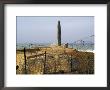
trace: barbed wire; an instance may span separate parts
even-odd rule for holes
[[[80,42],[79,41],[83,43],[84,43],[85,39],[91,38],[95,36],[93,35],[89,35],[91,36],[87,36],[77,40],[72,43]]]

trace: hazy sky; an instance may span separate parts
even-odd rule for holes
[[[73,16],[72,18],[72,16],[66,17],[57,16],[53,17],[40,17],[36,16],[34,17],[28,16],[30,17],[25,16],[27,17],[21,16],[17,16],[17,43],[56,43],[57,41],[57,28],[58,20],[60,20],[61,26],[61,32],[62,42],[64,43],[69,42],[67,43],[73,42],[82,38],[89,36],[94,35],[94,17],[90,16],[92,17],[82,17],[76,16],[78,17]]]

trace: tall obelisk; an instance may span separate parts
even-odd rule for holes
[[[58,21],[58,27],[57,25],[58,30],[57,35],[58,46],[61,46],[61,28],[60,21]]]

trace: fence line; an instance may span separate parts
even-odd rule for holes
[[[84,60],[86,59],[84,58],[89,56],[85,54],[87,54],[88,53],[84,53],[83,55],[77,52],[74,52],[77,54],[75,54],[78,58],[75,58],[74,58],[73,54],[68,55],[70,54],[68,53],[57,53],[54,51],[55,52],[51,51],[49,54],[48,51],[43,51],[37,50],[35,53],[34,50],[25,49],[24,47],[24,50],[20,50],[24,52],[24,71],[25,69],[24,73],[26,74],[37,73],[47,74],[64,73],[83,73],[81,72],[86,73],[84,72],[90,73],[94,71],[93,66],[89,65],[89,67],[87,66],[85,66],[87,70],[83,71],[85,72],[79,70],[79,69],[76,68],[82,65],[79,64],[83,63],[87,63],[89,59],[88,60]],[[90,63],[94,63],[92,62],[94,59],[93,57],[92,61],[90,61]],[[81,61],[78,59],[79,57],[81,58]],[[91,68],[89,69],[87,68],[92,67],[92,70]],[[36,52],[40,52],[38,53],[36,55]],[[52,49],[51,47],[50,49]],[[29,53],[26,53],[27,52]],[[76,72],[77,71],[79,72]]]

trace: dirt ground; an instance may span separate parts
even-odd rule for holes
[[[16,53],[16,64],[17,68],[16,73],[19,74],[25,74],[25,70],[26,70],[27,74],[94,74],[94,53],[90,52],[81,52],[80,50],[80,52],[75,49],[70,48],[66,48],[59,46],[52,46],[54,47],[42,48],[26,50],[26,69],[25,69],[25,65],[24,54],[23,50],[17,50]]]

